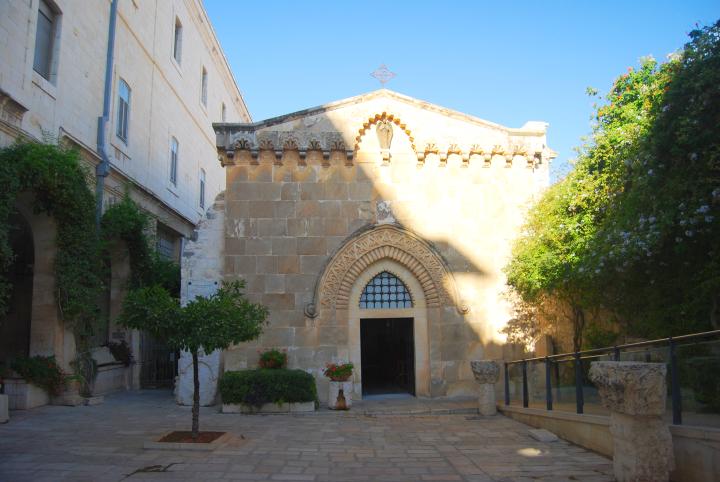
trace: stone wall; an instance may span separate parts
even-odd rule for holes
[[[424,107],[395,93],[381,92],[320,108],[246,127],[216,126],[227,173],[224,266],[225,279],[246,279],[249,296],[270,308],[270,323],[260,341],[241,345],[227,352],[224,363],[228,370],[256,366],[259,348],[287,348],[291,366],[319,372],[326,362],[352,356],[352,315],[345,305],[324,306],[319,299],[328,267],[336,257],[351,256],[364,233],[392,224],[408,238],[391,245],[403,252],[405,243],[420,243],[436,254],[442,265],[438,290],[450,293],[446,301],[426,308],[430,381],[427,393],[434,396],[468,394],[476,390],[468,360],[501,358],[504,338],[499,332],[509,318],[509,310],[502,295],[504,288],[503,268],[529,202],[547,181],[547,162],[537,165],[532,154],[508,154],[508,150],[469,148],[470,143],[510,145],[519,133],[471,118],[458,120],[460,114]],[[382,150],[376,135],[376,123],[385,118],[374,113],[394,113],[392,147]],[[529,153],[545,149],[544,132],[528,131],[521,137]],[[424,150],[416,146],[420,137],[429,141],[433,135],[436,143]],[[404,265],[403,259],[388,252],[374,261],[388,258]],[[349,148],[354,134],[359,134],[354,150]],[[419,272],[405,265],[414,277]],[[372,262],[361,269],[372,271]]]

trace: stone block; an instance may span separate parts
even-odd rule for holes
[[[626,362],[592,362],[589,377],[598,388],[603,406],[615,412],[631,415],[661,415],[665,413],[666,407],[666,365],[658,363]]]
[[[249,217],[256,218],[274,218],[274,201],[249,201]]]
[[[343,218],[329,218],[324,220],[324,234],[327,236],[343,236],[347,234],[347,221]]]
[[[299,272],[299,257],[295,255],[289,256],[277,256],[277,272],[281,274],[295,274]]]
[[[288,236],[297,237],[302,237],[308,235],[307,228],[307,219],[287,219],[287,226]]]
[[[321,255],[326,253],[326,241],[324,237],[318,237],[314,237],[297,238],[297,253],[300,255]]]
[[[259,237],[282,236],[287,236],[287,223],[285,219],[271,218],[267,219],[261,218],[263,219],[257,219],[257,228]]]
[[[277,274],[270,274],[265,277],[265,293],[283,293],[286,291],[285,280],[285,276]]]
[[[295,296],[291,293],[267,293],[262,296],[262,303],[270,309],[278,309],[289,310],[295,308]]]
[[[329,182],[324,185],[324,199],[331,200],[348,200],[348,183]]]
[[[325,224],[323,218],[317,217],[307,219],[307,236],[311,237],[314,236],[324,236],[325,232]]]
[[[323,199],[323,185],[321,184],[306,183],[301,185],[300,190],[300,200],[307,201],[312,200],[317,201]]]
[[[288,292],[295,293],[304,292],[308,293],[312,291],[314,287],[317,277],[312,274],[291,274],[286,277],[286,287]]]
[[[270,255],[272,252],[272,243],[271,239],[267,238],[250,238],[246,240],[246,254],[251,255]]]
[[[341,209],[341,202],[333,200],[324,200],[319,202],[319,214],[324,218],[337,218],[341,217],[342,210]]]
[[[234,266],[234,272],[241,274],[253,274],[257,272],[256,266],[256,262],[257,256],[249,255],[243,255],[239,256],[234,256],[235,261]],[[229,255],[226,259],[231,257]],[[226,273],[230,273],[227,270]]]
[[[299,218],[305,218],[316,217],[320,216],[320,205],[319,201],[310,201],[304,200],[298,202],[296,208],[296,216]]]
[[[279,218],[295,218],[296,203],[293,201],[278,201],[274,203],[274,217]]]
[[[543,429],[531,429],[527,431],[529,432],[530,437],[540,442],[549,443],[558,441],[558,437],[553,433],[547,430]]]
[[[296,201],[300,199],[299,194],[300,190],[299,189],[299,183],[287,182],[282,184],[281,191],[281,200]]]
[[[256,264],[256,272],[259,274],[277,274],[277,256],[255,256]]]

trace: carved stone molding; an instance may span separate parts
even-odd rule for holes
[[[380,114],[377,114],[366,121],[358,131],[354,148],[356,152],[358,150],[363,137],[368,129],[372,126],[379,123],[393,123],[401,129],[408,137],[413,151],[416,151],[413,134],[412,133],[405,123],[402,122],[399,118],[392,114],[387,114],[385,111]]]
[[[385,259],[391,259],[406,267],[416,278],[422,287],[427,307],[456,306],[460,313],[467,313],[467,308],[459,299],[453,277],[440,256],[426,242],[410,232],[392,224],[377,225],[352,237],[338,250],[327,265],[318,281],[315,292],[315,298],[305,309],[306,315],[313,317],[318,314],[317,309],[347,309],[352,286],[360,274],[373,263]]]

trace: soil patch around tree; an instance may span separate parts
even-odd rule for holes
[[[201,444],[206,443],[211,443],[222,436],[227,432],[205,431],[199,432],[197,439],[193,440],[191,431],[173,431],[161,438],[158,442],[165,443],[197,443]]]

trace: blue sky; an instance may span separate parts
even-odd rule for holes
[[[613,79],[638,63],[639,58],[650,54],[662,61],[666,55],[682,47],[695,23],[711,24],[720,17],[719,1],[548,1],[544,2],[424,1],[266,1],[203,0],[254,121],[373,91],[381,86],[369,73],[384,63],[398,76],[386,85],[389,89],[511,127],[520,127],[529,119],[549,122],[548,145],[559,153],[553,165],[554,178],[566,171],[582,136],[589,134],[593,101],[584,92],[589,85],[607,93]]]

